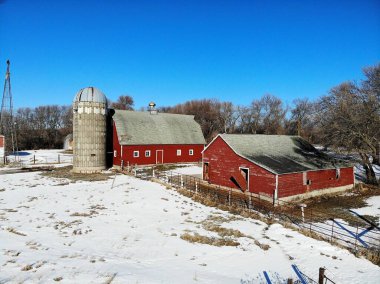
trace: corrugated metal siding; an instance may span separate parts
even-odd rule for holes
[[[239,169],[239,167],[248,168],[250,173],[249,178],[249,191],[256,193],[263,193],[268,195],[272,195],[275,188],[275,175],[249,161],[235,154],[227,144],[218,136],[203,153],[204,161],[209,163],[209,179],[210,183],[234,188],[239,188],[231,180],[232,173]]]

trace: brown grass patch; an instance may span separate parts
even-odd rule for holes
[[[259,246],[260,248],[266,251],[269,250],[270,246],[267,244],[263,244],[256,240],[254,241],[255,245]]]
[[[70,215],[70,216],[75,217],[88,217],[98,214],[98,212],[94,210],[92,210],[88,213],[82,212],[84,213],[75,212],[71,214]]]
[[[34,268],[33,267],[32,265],[27,265],[25,266],[20,270],[23,271],[28,271]]]
[[[14,228],[10,227],[9,226],[6,230],[11,233],[16,234],[22,236],[27,236],[27,235],[23,233],[18,231]]]
[[[191,243],[197,243],[206,244],[219,247],[224,246],[235,246],[235,247],[240,245],[240,243],[235,241],[228,238],[219,238],[204,236],[197,233],[192,234],[186,233],[181,235],[181,239],[182,239]]]
[[[68,167],[63,167],[55,168],[51,171],[49,172],[45,172],[41,173],[41,175],[49,177],[58,178],[64,178],[68,179],[73,182],[80,181],[102,181],[107,180],[113,175],[109,173],[95,173],[91,174],[79,173],[74,173],[70,170],[72,170],[72,166],[66,166]]]

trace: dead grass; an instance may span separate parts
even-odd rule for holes
[[[41,173],[41,175],[49,177],[58,178],[64,178],[68,179],[72,182],[81,181],[102,181],[107,180],[113,175],[109,173],[98,173],[90,174],[74,173],[70,170],[72,170],[72,166],[68,166],[66,167],[54,168],[53,170],[49,172],[45,172]]]
[[[33,267],[32,265],[27,265],[25,266],[20,270],[23,271],[28,271],[34,268]]]
[[[98,214],[98,212],[94,210],[92,210],[88,213],[84,212],[80,213],[81,212],[75,212],[71,214],[70,215],[70,216],[75,217],[88,217]]]
[[[270,246],[267,244],[263,244],[256,240],[254,241],[255,245],[256,245],[265,251],[269,250]]]
[[[231,239],[227,238],[219,238],[204,236],[197,233],[192,234],[186,233],[181,235],[181,239],[182,239],[191,243],[197,243],[206,244],[219,247],[226,246],[235,246],[235,247],[240,245],[240,243]]]
[[[14,228],[12,227],[8,227],[6,230],[11,233],[22,236],[27,236],[27,235],[23,233],[18,231]]]
[[[204,229],[208,231],[215,232],[221,237],[223,238],[227,237],[232,238],[249,237],[245,235],[238,230],[224,228],[219,225],[213,224],[209,222],[205,222],[202,224]]]

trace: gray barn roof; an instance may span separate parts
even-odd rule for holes
[[[340,160],[333,159],[313,147],[310,143],[298,136],[272,135],[249,135],[227,134],[222,134],[221,137],[237,154],[244,157],[276,174],[282,174],[322,169],[333,169],[339,167],[347,167],[352,166],[348,163]]]
[[[194,116],[190,115],[170,114],[166,113],[150,114],[150,112],[138,112],[122,110],[116,110],[113,119],[116,126],[118,138],[121,145],[142,145],[165,144],[205,144],[205,140],[200,125],[194,120]]]

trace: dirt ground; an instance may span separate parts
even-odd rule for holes
[[[100,173],[88,174],[74,173],[70,170],[72,170],[72,166],[69,166],[65,167],[55,168],[51,171],[45,172],[42,173],[42,175],[50,177],[59,178],[66,178],[70,180],[71,182],[82,181],[100,181],[109,179],[112,175],[111,173]]]

